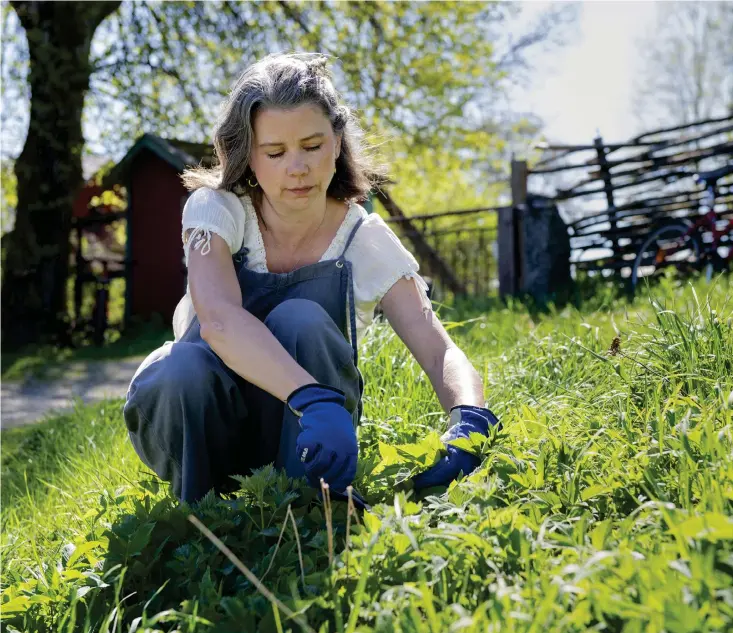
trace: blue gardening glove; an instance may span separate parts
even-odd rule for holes
[[[296,444],[297,455],[303,464],[308,482],[313,487],[320,489],[320,478],[323,478],[333,491],[345,491],[346,487],[351,484],[356,474],[358,451],[356,432],[353,423],[352,416],[345,407],[345,394],[342,390],[319,383],[312,383],[298,388],[288,396],[286,403],[298,418],[302,430],[297,437]]]
[[[467,475],[480,465],[480,459],[473,455],[452,445],[446,444],[448,454],[428,470],[413,477],[413,482],[415,490],[436,486],[447,485],[458,476],[461,471]],[[467,405],[459,405],[450,409],[450,417],[453,424],[441,438],[444,443],[460,438],[468,438],[470,433],[475,432],[488,436],[489,424],[496,425],[501,429],[501,424],[494,414],[487,408]]]

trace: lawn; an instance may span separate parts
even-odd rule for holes
[[[1,380],[14,382],[32,380],[49,381],[64,377],[69,364],[75,362],[116,360],[139,356],[144,358],[151,350],[157,348],[167,340],[173,340],[174,336],[171,328],[163,325],[158,319],[150,322],[129,327],[121,336],[118,331],[108,330],[109,339],[103,346],[97,346],[87,341],[75,348],[61,348],[51,345],[32,345],[15,352],[3,352],[0,361],[2,367]]]
[[[303,481],[291,482],[269,467],[242,479],[237,501],[227,504],[209,497],[194,508],[180,507],[139,461],[127,439],[119,399],[81,409],[38,426],[2,433],[2,614],[4,631],[163,631],[237,633],[245,631],[480,632],[598,631],[679,633],[733,630],[733,310],[730,279],[722,276],[710,284],[664,279],[661,286],[631,302],[603,290],[578,307],[532,311],[517,303],[491,309],[441,309],[441,319],[484,378],[487,403],[503,422],[503,431],[481,442],[475,435],[466,447],[484,456],[482,466],[467,478],[416,497],[403,480],[436,458],[447,420],[426,377],[388,325],[378,322],[364,342],[360,360],[366,386],[356,487],[373,505],[372,512],[350,514],[345,503],[321,504]],[[234,563],[188,516],[193,515],[235,555]]]

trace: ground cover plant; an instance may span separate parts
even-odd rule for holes
[[[366,387],[356,488],[373,504],[372,511],[352,516],[340,501],[324,506],[302,482],[291,482],[268,467],[240,480],[241,490],[230,504],[209,497],[196,507],[180,507],[142,466],[127,440],[119,400],[90,406],[40,425],[2,434],[2,621],[4,631],[216,631],[422,632],[547,631],[724,631],[733,629],[733,342],[731,284],[727,277],[691,284],[670,277],[632,302],[602,290],[582,306],[531,312],[519,303],[486,311],[469,306],[440,312],[443,321],[485,379],[487,401],[505,427],[489,439],[472,436],[463,446],[483,456],[482,466],[469,477],[416,497],[403,480],[432,461],[440,449],[438,436],[448,423],[426,378],[389,326],[377,323],[364,342],[361,354]],[[216,544],[199,526],[221,540]]]

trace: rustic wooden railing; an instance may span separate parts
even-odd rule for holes
[[[449,293],[456,297],[493,295],[498,292],[498,257],[497,244],[498,222],[497,218],[498,208],[487,207],[414,216],[394,215],[385,220],[400,238],[410,245],[421,266],[421,274],[430,280],[433,290],[433,298],[444,299]],[[392,200],[392,209],[398,209]]]
[[[733,161],[733,115],[648,132],[624,143],[605,143],[599,135],[591,145],[547,145],[543,148],[548,155],[529,169],[530,189],[544,180],[545,186],[554,189],[553,196],[564,215],[570,218],[569,227],[575,269],[620,271],[623,276],[628,275],[636,252],[651,229],[669,218],[689,218],[698,214],[702,190],[693,177],[698,172],[710,170]],[[733,217],[733,177],[719,181],[719,195],[716,208],[721,217]],[[557,180],[575,178],[568,186]]]

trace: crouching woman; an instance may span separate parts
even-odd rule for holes
[[[213,136],[218,165],[211,168],[197,167],[184,172],[183,182],[192,192],[183,210],[182,233],[189,285],[174,314],[174,340],[151,353],[139,367],[127,391],[124,416],[134,448],[144,463],[171,485],[175,496],[190,503],[200,500],[210,489],[222,494],[235,488],[232,476],[272,462],[292,477],[304,477],[317,488],[322,477],[334,492],[343,492],[355,477],[358,454],[357,429],[362,413],[363,378],[358,366],[358,344],[379,303],[390,324],[428,376],[452,424],[443,441],[478,432],[485,434],[498,420],[485,406],[480,377],[434,315],[417,262],[384,221],[358,204],[384,174],[368,158],[356,119],[334,88],[324,55],[283,54],[267,56],[244,71],[224,104]],[[446,458],[414,479],[416,489],[448,483],[462,471],[467,474],[479,464],[477,458],[450,445]]]

